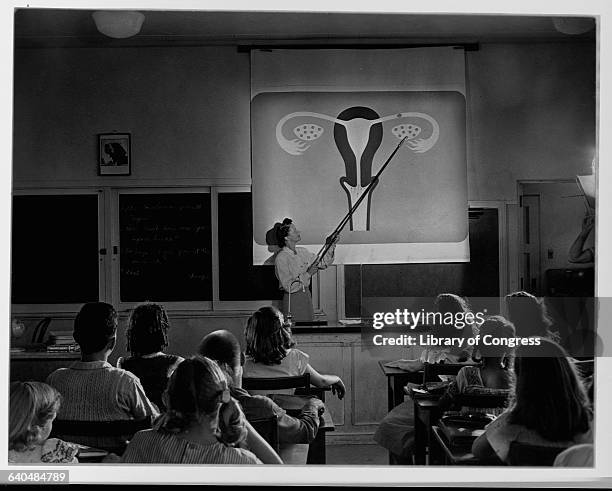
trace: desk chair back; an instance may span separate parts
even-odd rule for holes
[[[300,388],[306,390],[310,389],[310,373],[306,373],[300,376],[276,377],[257,378],[245,377],[242,380],[242,387],[247,390],[281,390],[295,388]]]
[[[310,374],[306,373],[300,376],[277,377],[261,378],[254,378],[246,377],[242,379],[242,387],[248,391],[253,390],[264,391],[268,390],[272,392],[278,390],[295,389],[295,395],[309,395],[314,396],[325,402],[325,389],[310,386]]]
[[[273,448],[275,452],[279,453],[279,445],[278,426],[277,415],[266,418],[251,419],[249,422],[253,427],[266,441]]]
[[[113,447],[103,448],[103,450],[121,455],[125,450],[127,443],[133,436],[136,432],[151,428],[151,418],[147,418],[140,420],[128,420],[106,421],[99,422],[95,421],[54,420],[51,435],[58,438],[70,440],[76,437],[120,437],[126,441],[121,445]]]

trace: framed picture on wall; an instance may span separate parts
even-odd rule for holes
[[[98,175],[131,175],[131,158],[130,137],[130,133],[111,133],[107,134],[98,134],[99,144]]]

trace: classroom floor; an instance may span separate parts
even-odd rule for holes
[[[345,444],[341,445],[328,445],[326,449],[327,456],[326,457],[327,464],[332,465],[388,465],[389,460],[387,451],[381,447],[375,444]]]

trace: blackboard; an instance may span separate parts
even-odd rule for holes
[[[99,300],[98,194],[70,194],[68,195],[14,195],[12,202],[12,254],[11,299],[13,304],[45,304],[49,303],[62,304],[95,301]]]
[[[282,295],[275,274],[273,265],[253,266],[253,241],[252,198],[251,193],[246,192],[218,193],[219,277],[219,299],[223,301],[268,300],[281,299]]]
[[[139,302],[147,300],[163,302],[178,301],[210,301],[212,296],[211,205],[209,193],[178,193],[140,194],[119,194],[120,266],[120,298],[122,302]]]
[[[492,302],[481,300],[487,307],[498,303],[495,297],[499,297],[499,252],[498,209],[472,208],[469,212],[470,263],[389,264],[381,264],[345,265],[345,313],[347,317],[371,317],[373,305],[379,311],[390,310],[395,310],[402,299],[421,299],[419,306],[426,309],[430,308],[434,297],[441,293],[453,293],[466,297],[475,298],[490,297]],[[476,309],[482,307],[472,303],[472,307]]]

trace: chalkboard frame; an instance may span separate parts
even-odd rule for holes
[[[121,301],[120,268],[120,257],[119,253],[120,247],[120,195],[144,195],[193,194],[210,194],[211,210],[213,206],[213,197],[210,187],[191,187],[136,187],[128,188],[120,187],[111,189],[111,216],[115,218],[112,222],[111,235],[111,252],[112,262],[110,299],[112,303],[120,310],[131,310],[142,301]],[[214,270],[215,257],[211,255],[211,291],[212,295],[210,300],[184,301],[169,301],[162,298],[151,298],[146,300],[162,303],[167,311],[191,311],[195,310],[206,311],[213,311],[214,285],[215,281]],[[213,231],[213,215],[212,210],[208,217],[211,231],[211,247],[214,247],[215,235]]]
[[[98,232],[98,299],[104,302],[105,294],[105,281],[108,264],[106,258],[109,256],[99,253],[105,248],[106,236],[105,226],[106,208],[105,194],[102,189],[86,187],[64,188],[27,188],[13,188],[12,192],[12,196],[58,196],[81,195],[92,195],[97,196],[97,216],[96,216]],[[83,303],[13,303],[11,299],[11,314],[27,314],[44,312],[51,313],[78,312]],[[12,235],[12,225],[9,231]]]

